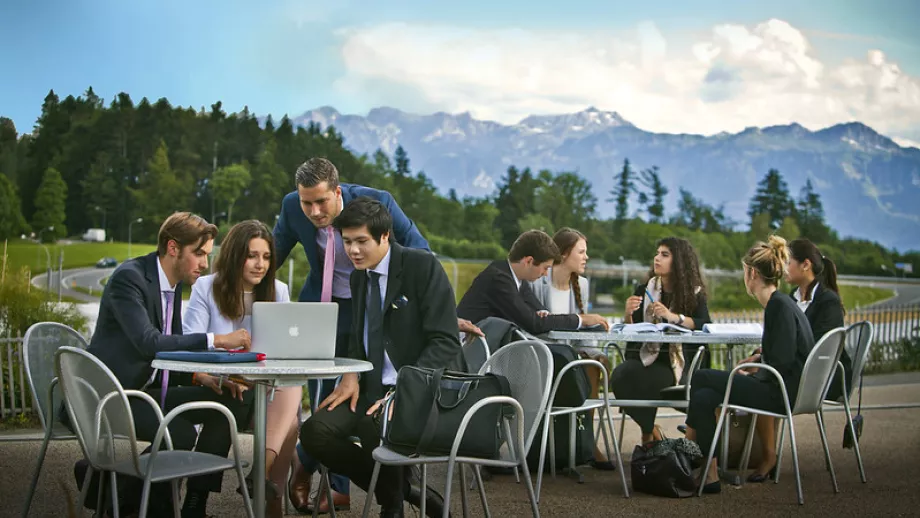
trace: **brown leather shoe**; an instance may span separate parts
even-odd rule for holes
[[[333,499],[334,509],[337,511],[345,511],[350,510],[350,496],[345,494],[340,493],[333,490]],[[321,514],[325,514],[329,512],[328,499],[325,493],[321,497],[318,513]],[[307,513],[312,513],[315,500],[312,500],[307,509]]]
[[[292,475],[289,488],[291,504],[302,513],[307,512],[310,502],[310,492],[311,488],[312,474],[306,472],[301,465]]]
[[[266,518],[283,518],[284,514],[283,503],[283,497],[279,496],[266,502],[265,513]]]

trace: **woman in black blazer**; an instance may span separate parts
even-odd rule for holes
[[[778,236],[771,236],[768,243],[759,243],[750,249],[743,259],[744,281],[748,293],[757,299],[764,308],[764,331],[762,341],[762,353],[745,359],[742,363],[761,362],[771,366],[780,373],[791,405],[795,403],[798,387],[805,362],[815,342],[807,319],[789,296],[777,290],[777,285],[783,277],[789,255],[785,240]],[[723,401],[730,373],[726,371],[703,369],[693,375],[687,419],[687,438],[696,441],[704,452],[708,452],[715,438],[716,410]],[[763,370],[753,369],[735,377],[729,403],[776,412],[784,412],[782,391],[775,377]],[[721,488],[717,472],[717,462],[713,461],[708,473],[702,475],[703,493],[719,493]],[[764,472],[771,471],[776,461],[775,457],[763,460],[770,466],[761,466]]]
[[[790,294],[796,302],[798,307],[803,310],[811,326],[816,344],[829,330],[844,326],[844,309],[837,284],[837,272],[834,262],[822,254],[816,245],[807,239],[801,238],[789,242],[790,259],[785,281],[797,287]],[[836,373],[826,398],[834,401],[842,395],[843,389],[840,375]],[[852,373],[852,362],[845,350],[841,357],[845,372],[845,379],[849,385]]]
[[[801,238],[789,242],[790,258],[785,277],[786,282],[796,287],[790,293],[798,308],[803,311],[810,325],[815,343],[831,330],[844,326],[844,308],[838,292],[836,267],[833,261],[821,254],[817,246],[808,239]],[[768,416],[760,416],[757,420],[757,432],[761,439],[763,464],[747,478],[748,482],[765,482],[775,475],[772,469],[776,455],[775,446],[775,419]],[[839,373],[835,374],[826,399],[835,400],[843,394],[842,383]],[[845,370],[845,378],[849,384],[852,376],[852,363],[845,350],[840,358]]]

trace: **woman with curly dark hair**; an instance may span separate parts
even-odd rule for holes
[[[638,285],[634,294],[626,300],[625,323],[651,322],[666,322],[690,329],[702,329],[703,325],[711,321],[707,305],[706,292],[699,265],[697,253],[689,241],[674,236],[659,240],[648,282]],[[661,399],[660,390],[681,383],[687,364],[683,348],[678,344],[640,343],[629,343],[627,348],[624,362],[615,369],[611,376],[614,393],[619,399]],[[642,443],[661,439],[660,431],[654,423],[657,412],[655,408],[625,408],[625,412],[642,428]]]

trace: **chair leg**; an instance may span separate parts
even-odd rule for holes
[[[235,469],[243,498],[245,511],[248,518],[254,518],[254,512],[251,498],[248,491],[243,470],[242,463],[238,455],[234,454],[235,465]],[[235,447],[234,452],[238,451]]]
[[[28,515],[33,497],[37,486],[46,453],[50,442],[52,432],[51,417],[49,414],[45,434],[31,481],[22,513],[22,517],[26,518]],[[82,508],[82,501],[80,505]]]
[[[539,510],[538,506],[539,488],[535,493],[527,464],[526,455],[521,455],[519,458],[519,463],[523,475],[524,481],[530,502],[532,511],[534,518],[539,518]],[[520,450],[523,450],[523,442],[519,443]],[[541,457],[541,461],[540,472],[542,472],[542,454]]]
[[[481,477],[480,466],[478,465],[472,465],[473,473],[477,483],[479,490],[480,499],[483,511],[483,515],[487,518],[491,518],[491,514],[488,506],[486,493],[485,492]]]
[[[801,481],[799,462],[797,451],[796,436],[795,436],[793,420],[791,414],[787,418],[789,430],[793,460],[796,483],[798,502],[800,505],[804,505],[804,500]]]
[[[506,438],[506,442],[509,448],[509,453],[511,458],[516,458],[516,455],[514,447],[514,442],[512,438],[510,426],[510,421],[507,419],[503,419],[503,423],[505,431]],[[517,466],[514,466],[514,472],[515,478],[517,483],[520,483],[520,475]]]
[[[853,438],[853,443],[861,480],[865,484],[867,481],[859,445],[859,440],[857,439],[855,427],[853,425],[851,410],[849,405],[848,396],[844,393],[844,407],[846,415],[847,425]]]
[[[551,476],[555,479],[556,475],[556,460],[554,424],[555,424],[555,418],[551,416],[550,422],[548,442],[549,448],[549,459]]]
[[[92,476],[94,471],[91,465],[89,465],[84,476],[82,487],[80,492],[78,504],[77,508],[81,509],[88,495],[88,490]],[[104,479],[104,473],[101,473],[100,476],[103,481]],[[99,513],[99,506],[97,506],[97,513]]]
[[[627,418],[627,415],[621,407],[620,411],[621,417],[619,436],[618,442],[622,445],[625,431],[625,422]]]
[[[375,462],[370,483],[367,492],[364,508],[362,514],[362,518],[367,518],[369,515],[371,505],[374,497],[374,493],[380,470],[381,465],[379,462]]]
[[[175,479],[170,481],[172,496],[173,504],[173,508],[174,518],[180,518],[180,505],[179,501],[180,497],[179,488],[179,479]]]
[[[610,459],[610,453],[609,440],[612,439],[613,445],[613,451],[616,461],[616,465],[620,476],[625,498],[630,497],[628,486],[623,468],[622,457],[620,449],[620,445],[614,432],[612,418],[609,407],[603,410],[601,418],[601,431],[605,434],[604,439],[608,445],[607,448],[608,462]]]
[[[444,500],[444,504],[442,518],[449,518],[450,504],[451,493],[454,469],[456,469],[456,457],[450,457],[448,461],[445,485],[445,490],[443,496]]]
[[[107,481],[106,483],[106,473],[102,472],[104,473],[100,473],[99,486],[97,492],[97,499],[96,510],[100,516],[104,515],[103,509],[103,505]],[[117,491],[113,491],[112,494],[116,499],[112,501],[117,503]]]
[[[113,518],[119,518],[120,512],[118,502],[117,477],[116,473],[114,472],[110,472],[110,489],[112,497],[113,509]],[[104,478],[101,474],[100,479],[100,486],[104,486]],[[97,511],[101,508],[97,507]],[[99,489],[104,492],[102,488]]]
[[[147,513],[149,504],[149,496],[151,485],[149,478],[145,478],[143,482],[143,486],[141,500],[139,510],[139,518],[146,518]],[[114,472],[113,474],[113,486],[114,484]]]
[[[701,497],[710,466],[713,460],[716,449],[718,446],[720,434],[721,433],[727,416],[727,412],[723,411],[717,421],[717,424],[711,445],[707,457],[706,462],[700,471],[702,479],[697,492],[699,497]]]
[[[739,466],[740,480],[741,484],[743,485],[746,478],[746,472],[748,468],[754,435],[758,418],[757,414],[752,414],[752,417],[748,431],[746,435],[745,444]],[[726,461],[727,463],[727,457],[725,457]]]
[[[330,517],[332,518],[336,518],[336,512],[334,504],[333,494],[333,490],[331,486],[331,481],[328,469],[324,467],[322,475],[324,477],[325,481],[326,494]],[[314,511],[318,510],[319,506],[319,500],[317,497],[317,501],[314,504]]]
[[[815,415],[824,450],[825,458],[828,470],[829,471],[834,491],[834,493],[839,493],[839,489],[830,453],[823,416],[823,411],[819,408]]]
[[[539,465],[538,466],[536,487],[535,491],[536,495],[536,499],[538,502],[541,490],[545,461],[549,431],[551,427],[549,426],[550,418],[546,413],[544,416],[544,427],[540,447]],[[526,460],[526,456],[519,457]],[[525,474],[525,479],[530,477]]]
[[[783,425],[784,418],[780,420],[778,443],[777,450],[777,459],[775,471],[774,484],[778,484],[781,472],[782,462],[784,453],[785,441],[786,426]]]
[[[461,494],[462,514],[464,518],[468,518],[469,514],[468,503],[468,498],[467,485],[466,472],[462,463],[460,466],[461,490]]]
[[[316,494],[316,498],[314,499],[312,517],[317,518],[319,515],[319,505],[323,494],[327,489],[329,481],[328,477],[326,475],[327,471],[325,466],[321,465],[320,468],[320,484]],[[329,503],[331,508],[332,501],[330,498]]]
[[[427,508],[427,465],[423,463],[420,467],[421,474],[420,479],[421,484],[420,489],[420,517],[425,518],[426,516]],[[464,508],[465,506],[465,495],[464,497]],[[461,467],[461,475],[462,473],[462,465]]]

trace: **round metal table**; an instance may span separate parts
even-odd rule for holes
[[[369,371],[373,368],[370,362],[346,358],[337,358],[329,360],[266,360],[258,362],[224,363],[213,363],[164,360],[154,360],[151,364],[153,368],[179,372],[203,372],[214,375],[235,375],[254,382],[253,485],[254,489],[252,497],[254,514],[258,518],[264,518],[265,504],[265,442],[267,397],[270,386],[296,386],[305,384],[308,380],[335,378],[347,373],[356,373]]]

